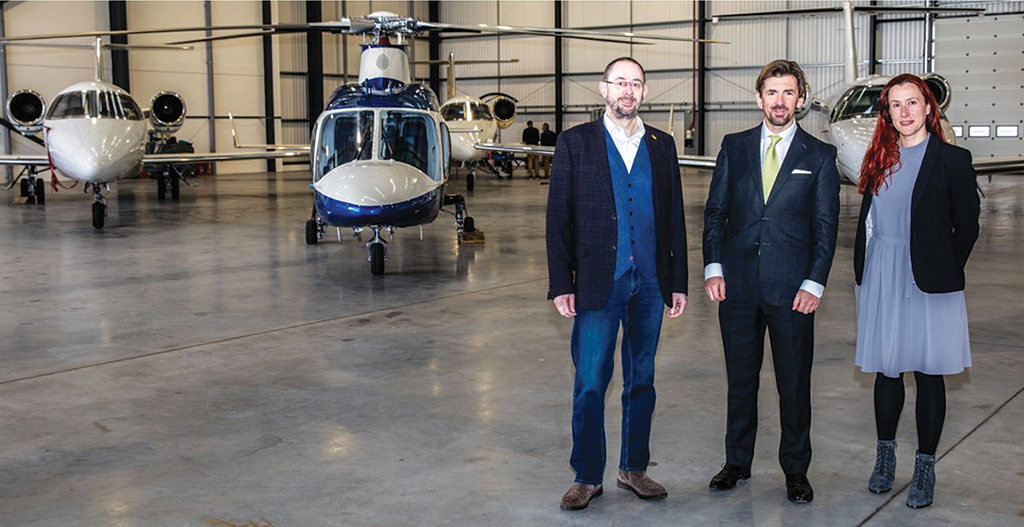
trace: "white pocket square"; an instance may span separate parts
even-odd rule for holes
[[[806,170],[798,169],[794,169],[792,173],[793,174],[810,174],[813,172]]]

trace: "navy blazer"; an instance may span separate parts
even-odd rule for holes
[[[768,199],[764,203],[761,170],[760,125],[752,129],[725,136],[718,156],[704,214],[703,256],[705,264],[720,263],[723,268],[727,299],[743,302],[750,299],[756,283],[765,302],[775,306],[791,305],[803,281],[807,279],[826,285],[835,250],[839,208],[839,176],[836,165],[836,147],[818,140],[798,127]]]
[[[616,260],[617,226],[616,210],[603,119],[568,129],[559,135],[553,161],[547,208],[546,233],[549,276],[549,300],[564,294],[575,293],[575,306],[582,309],[600,309],[606,303],[613,283]],[[681,182],[674,139],[669,135],[645,124],[645,141],[651,160],[653,179],[652,187],[656,236],[656,266],[659,285],[666,305],[671,306],[672,292],[687,293],[686,240]]]
[[[910,238],[912,271],[919,290],[928,293],[944,293],[964,290],[965,283],[964,268],[979,234],[980,203],[971,152],[932,137],[929,141],[912,194],[911,203],[911,227]],[[866,248],[866,220],[874,195],[868,191],[863,197],[855,243],[854,258],[855,279],[858,285],[862,283]]]

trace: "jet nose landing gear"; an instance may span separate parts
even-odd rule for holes
[[[91,186],[93,190],[92,223],[94,229],[101,229],[104,227],[107,205],[107,201],[102,194],[103,189],[109,192],[109,186],[105,184],[101,185],[97,183],[86,183],[85,189],[86,194]]]

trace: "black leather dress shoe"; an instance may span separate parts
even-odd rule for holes
[[[723,491],[732,489],[735,487],[738,480],[746,480],[750,478],[751,474],[749,467],[742,467],[734,465],[726,464],[719,473],[713,477],[709,485],[710,490]]]
[[[810,503],[813,499],[814,495],[812,487],[808,479],[805,474],[786,474],[787,498],[792,502],[802,504]]]

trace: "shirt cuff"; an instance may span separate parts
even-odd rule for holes
[[[822,297],[824,290],[824,286],[818,283],[811,280],[804,280],[801,285],[800,289],[808,292],[820,299]]]
[[[720,277],[724,278],[724,275],[721,263],[711,263],[706,266],[704,271],[705,281],[711,278],[716,277]]]

